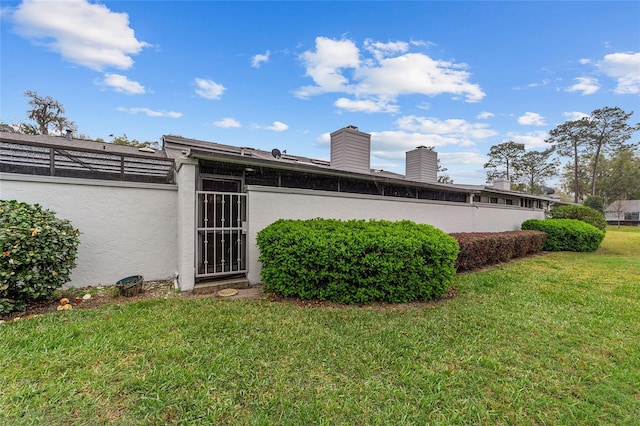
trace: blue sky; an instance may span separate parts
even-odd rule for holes
[[[0,117],[4,122],[23,122],[28,105],[23,91],[33,90],[60,100],[83,135],[110,140],[109,134],[125,134],[131,139],[156,141],[166,134],[253,148],[286,150],[291,154],[329,159],[328,133],[351,124],[372,135],[372,167],[404,173],[404,152],[420,145],[434,146],[444,167],[456,183],[484,183],[484,165],[490,146],[509,140],[525,143],[527,149],[544,149],[547,132],[557,125],[608,105],[634,112],[634,122],[640,121],[640,2],[456,2],[274,2],[29,0],[20,2],[2,1]]]

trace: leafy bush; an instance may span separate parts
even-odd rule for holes
[[[585,206],[595,210],[604,215],[604,200],[602,197],[596,196],[588,196],[585,200],[583,204]]]
[[[555,219],[576,219],[592,225],[604,232],[606,232],[606,227],[607,225],[606,220],[603,214],[589,207],[573,205],[564,205],[552,209],[549,213],[549,217]]]
[[[543,249],[547,251],[565,251],[588,252],[594,251],[598,248],[604,237],[605,233],[593,226],[576,219],[552,219],[542,220],[533,219],[523,222],[522,227],[523,230],[536,230],[548,233]]]
[[[480,233],[455,233],[449,234],[459,242],[460,250],[456,263],[457,271],[474,270],[489,265],[508,261],[515,258],[523,257],[530,254],[542,251],[546,237],[545,232],[533,231],[514,231],[510,232]]]
[[[436,228],[407,221],[394,222],[353,220],[314,219],[310,220],[279,220],[260,231],[257,238],[262,266],[262,278],[266,289],[284,296],[292,296],[304,299],[318,299],[341,303],[366,303],[372,301],[401,302],[436,299],[444,295],[450,286],[455,273],[454,265],[458,252],[458,244],[454,239]]]
[[[50,298],[56,290],[69,280],[70,272],[75,265],[75,259],[79,242],[79,233],[68,220],[57,219],[54,213],[39,206],[13,201],[0,200],[0,247],[2,253],[0,257],[0,314],[25,308],[28,303],[40,298]]]

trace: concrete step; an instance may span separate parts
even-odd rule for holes
[[[244,278],[235,278],[231,279],[210,281],[196,283],[193,290],[194,294],[203,294],[214,293],[226,288],[242,289],[250,287],[248,279]]]

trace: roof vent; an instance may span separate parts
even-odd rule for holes
[[[72,140],[72,132],[74,132],[70,129],[66,129],[66,139],[68,140]]]
[[[276,159],[281,159],[282,155],[281,151],[279,149],[275,148],[271,151],[272,156]]]

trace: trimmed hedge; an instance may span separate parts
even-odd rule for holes
[[[0,313],[24,309],[28,303],[41,298],[50,298],[54,291],[69,281],[70,273],[74,266],[79,240],[79,233],[68,220],[56,218],[55,213],[36,204],[32,205],[15,201],[0,200]]]
[[[589,224],[576,219],[552,219],[542,220],[532,219],[524,222],[521,226],[523,230],[536,230],[548,233],[543,249],[547,251],[564,251],[591,252],[597,250],[606,233]]]
[[[549,213],[549,217],[555,219],[576,219],[589,224],[599,229],[604,232],[606,232],[607,223],[603,214],[592,208],[584,206],[570,205],[563,205],[552,209]]]
[[[460,250],[456,264],[457,271],[467,271],[481,268],[485,266],[508,261],[542,251],[546,237],[545,232],[535,231],[512,231],[508,232],[480,233],[455,233],[449,234],[458,241]]]
[[[454,265],[458,252],[458,245],[455,239],[435,227],[406,221],[395,222],[354,220],[314,219],[310,220],[278,220],[258,233],[257,239],[262,267],[262,279],[266,289],[286,297],[291,296],[306,299],[316,299],[348,304],[381,301],[392,303],[435,299],[443,296],[449,288],[455,273]]]

